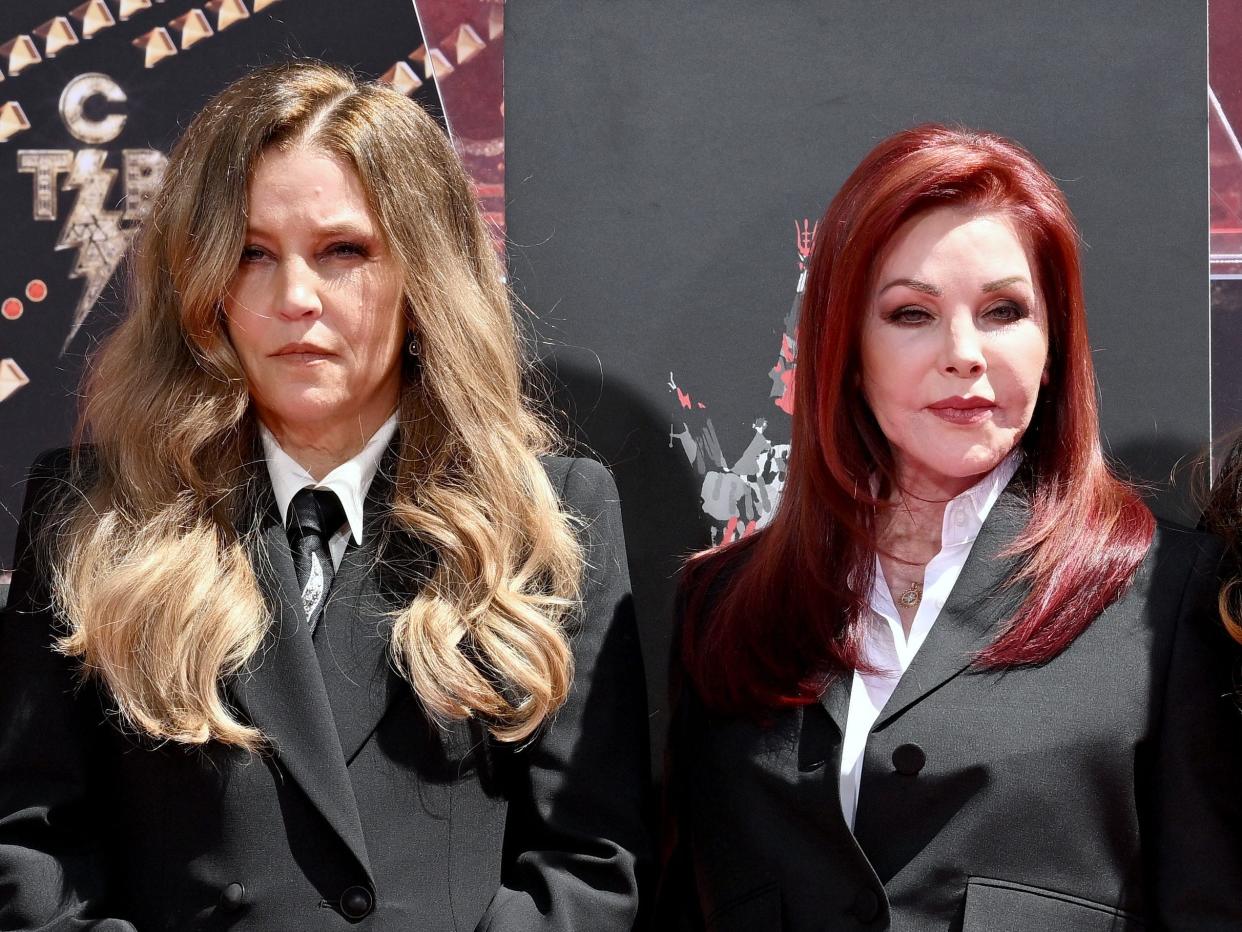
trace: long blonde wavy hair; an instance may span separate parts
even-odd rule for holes
[[[53,596],[69,627],[59,647],[105,684],[126,724],[154,738],[197,745],[212,740],[256,750],[264,737],[230,709],[223,684],[255,655],[272,620],[252,567],[258,524],[255,489],[265,481],[256,423],[239,360],[225,333],[220,304],[244,246],[248,181],[258,158],[269,148],[309,144],[353,166],[388,244],[404,271],[405,322],[420,343],[420,363],[403,374],[389,526],[416,534],[435,550],[434,573],[394,618],[390,649],[393,660],[435,720],[476,717],[500,740],[524,740],[559,706],[568,690],[573,668],[566,627],[576,606],[584,553],[537,457],[552,448],[552,435],[523,394],[524,366],[509,293],[470,183],[442,130],[421,108],[394,90],[317,62],[295,62],[258,70],[227,87],[195,118],[178,143],[130,256],[129,312],[99,351],[87,379],[80,431],[92,454],[75,458],[80,499],[67,505],[53,557]]]

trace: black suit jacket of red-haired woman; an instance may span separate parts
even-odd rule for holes
[[[50,646],[57,625],[31,544],[46,503],[66,474],[65,457],[36,466],[27,495],[9,607],[0,622],[0,929],[331,930],[351,927],[406,932],[413,929],[509,932],[630,929],[637,906],[636,873],[648,846],[642,815],[648,768],[645,689],[636,638],[615,486],[605,470],[593,461],[550,458],[544,464],[567,506],[582,517],[587,564],[579,626],[571,640],[577,669],[571,696],[550,724],[522,747],[502,746],[470,722],[441,730],[430,722],[409,684],[394,673],[387,655],[389,614],[421,579],[416,568],[431,557],[411,539],[409,558],[389,563],[415,568],[411,578],[385,577],[368,545],[351,546],[342,562],[323,624],[344,634],[331,642],[336,664],[322,666],[300,619],[300,598],[283,524],[271,509],[258,574],[276,619],[251,671],[225,684],[228,700],[271,741],[271,752],[256,756],[221,746],[158,746],[123,733],[109,715],[107,698],[91,683],[77,689],[78,670]],[[383,497],[385,483],[378,476],[370,497]]]
[[[1016,593],[1003,585],[1016,566],[1004,554],[1025,526],[1029,511],[1011,486],[991,512],[942,613],[874,725],[866,747],[854,833],[842,815],[837,783],[851,678],[836,679],[816,704],[772,713],[764,723],[712,714],[682,678],[669,745],[669,857],[661,888],[661,929],[705,929],[721,932],[830,932],[869,929],[927,932],[1114,932],[1150,929],[1220,932],[1242,930],[1242,717],[1230,682],[1239,656],[1216,616],[1218,544],[1206,535],[1161,526],[1129,589],[1063,651],[1045,664],[990,672],[972,668],[971,658],[993,640],[1014,606]]]

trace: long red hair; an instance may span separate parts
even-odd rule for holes
[[[860,386],[860,330],[882,252],[900,226],[923,211],[949,205],[1001,211],[1022,231],[1047,308],[1049,339],[1048,380],[1022,442],[1031,518],[1012,550],[1020,567],[1011,582],[1027,591],[1008,625],[975,662],[988,668],[1044,663],[1066,648],[1127,586],[1150,545],[1155,520],[1136,492],[1112,474],[1101,451],[1093,367],[1087,337],[1076,226],[1063,194],[1031,154],[1004,137],[928,124],[895,134],[875,147],[849,177],[819,223],[801,308],[792,443],[786,484],[772,524],[755,534],[692,558],[683,576],[681,660],[705,703],[721,712],[743,714],[816,701],[828,678],[862,666],[861,648],[877,546],[874,500],[867,493],[873,475],[894,480],[891,449],[865,403]]]

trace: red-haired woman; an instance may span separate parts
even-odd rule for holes
[[[820,224],[802,309],[792,455],[782,504],[768,529],[693,559],[686,573],[674,676],[676,707],[669,748],[667,869],[660,898],[665,925],[751,932],[854,929],[1068,932],[1149,928],[1242,930],[1242,718],[1228,697],[1229,643],[1213,613],[1218,544],[1206,536],[1158,525],[1135,491],[1110,473],[1101,451],[1074,222],[1061,192],[1030,153],[995,135],[924,125],[881,141],[848,179]]]

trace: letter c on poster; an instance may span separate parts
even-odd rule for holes
[[[96,120],[86,113],[87,102],[96,97],[101,97],[113,104],[125,103],[128,99],[121,87],[107,75],[91,71],[75,77],[67,84],[59,99],[59,109],[61,117],[69,131],[79,140],[92,145],[98,145],[112,141],[121,133],[126,121],[126,115],[117,113],[110,113]]]

